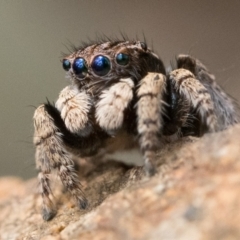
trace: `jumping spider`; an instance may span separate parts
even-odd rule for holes
[[[214,78],[200,61],[186,55],[179,55],[176,60],[177,67],[167,73],[161,60],[144,42],[124,40],[120,41],[102,41],[80,47],[61,61],[72,83],[61,91],[55,106],[49,103],[39,106],[34,113],[34,125],[35,129],[34,142],[36,149],[36,161],[37,167],[40,171],[39,178],[43,203],[42,208],[42,215],[44,220],[49,220],[54,217],[56,212],[52,202],[49,176],[55,168],[64,186],[76,200],[80,208],[87,208],[87,202],[74,168],[74,155],[83,157],[94,155],[101,149],[105,149],[106,153],[115,143],[118,149],[137,143],[143,155],[144,161],[144,167],[147,175],[153,175],[155,170],[154,165],[154,156],[164,138],[174,139],[188,135],[201,136],[205,133],[219,131],[239,121],[234,101],[217,85]],[[118,140],[123,136],[123,141]]]

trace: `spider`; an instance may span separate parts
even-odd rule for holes
[[[108,40],[87,44],[76,49],[62,60],[63,67],[70,79],[70,85],[62,90],[55,105],[48,103],[39,106],[34,112],[34,142],[36,149],[35,155],[37,168],[40,170],[39,175],[40,191],[42,198],[42,216],[44,220],[50,220],[55,216],[56,210],[53,203],[49,177],[52,171],[56,170],[64,186],[76,200],[79,207],[84,209],[89,205],[83,192],[74,167],[74,157],[79,156],[83,157],[95,155],[101,150],[107,152],[126,148],[130,146],[139,146],[144,159],[144,167],[146,174],[150,176],[155,173],[155,152],[160,149],[165,137],[172,140],[188,135],[201,136],[205,133],[220,131],[240,121],[235,103],[217,84],[214,77],[200,61],[187,55],[179,55],[176,59],[176,67],[167,72],[161,59],[149,48],[145,42],[128,40],[124,39],[115,41]]]

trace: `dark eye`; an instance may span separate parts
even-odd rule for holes
[[[63,59],[62,64],[63,67],[65,71],[67,71],[71,68],[71,64],[69,60],[67,59]]]
[[[129,61],[129,56],[123,53],[119,53],[118,55],[117,53],[116,60],[119,65],[127,65]]]
[[[147,44],[144,42],[140,42],[141,48],[146,51],[147,49]]]
[[[84,78],[86,75],[88,71],[87,68],[85,60],[82,58],[76,58],[73,63],[73,70],[76,75],[81,78]]]
[[[107,74],[110,70],[111,67],[109,59],[107,57],[100,55],[99,55],[95,57],[92,62],[91,66],[93,70],[96,75],[103,76]]]

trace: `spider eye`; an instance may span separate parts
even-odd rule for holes
[[[92,62],[91,66],[95,74],[99,76],[103,76],[105,75],[109,72],[111,67],[109,59],[107,57],[100,55],[99,55],[95,57]]]
[[[147,44],[144,42],[140,42],[141,47],[145,52],[147,49]]]
[[[129,61],[129,56],[123,53],[119,53],[118,55],[117,53],[116,60],[119,65],[127,65]]]
[[[67,71],[71,68],[71,62],[67,59],[63,59],[62,64],[64,70]]]
[[[84,78],[86,75],[88,71],[85,60],[82,58],[76,58],[73,63],[73,70],[76,75],[81,78]]]

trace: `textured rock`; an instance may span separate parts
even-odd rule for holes
[[[144,177],[141,167],[132,167],[112,161],[105,161],[98,165],[95,165],[82,161],[84,166],[81,175],[83,185],[90,204],[89,208],[84,211],[78,209],[67,193],[62,193],[62,187],[56,180],[54,185],[56,202],[59,210],[56,217],[51,222],[44,222],[39,214],[41,200],[37,194],[37,183],[35,179],[24,182],[15,178],[0,178],[0,240],[23,239],[29,240],[42,239],[46,240],[89,239],[110,239],[137,239],[169,239],[240,239],[240,126],[238,125],[223,132],[205,135],[202,139],[192,138],[185,138],[175,143],[166,145],[162,151],[158,153],[158,174],[150,179]]]

